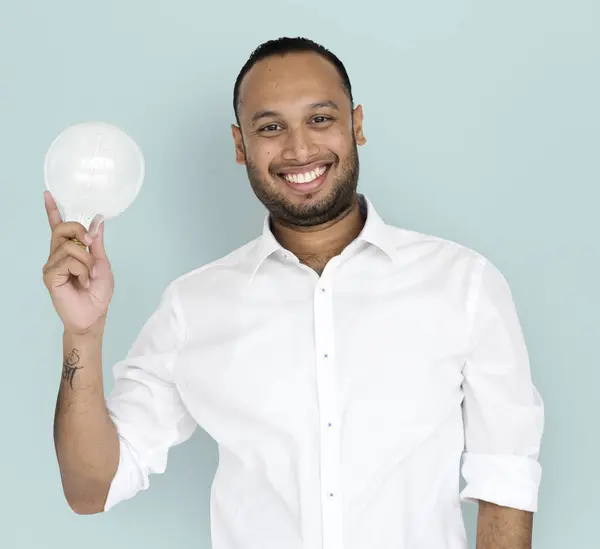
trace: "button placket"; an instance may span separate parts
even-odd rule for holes
[[[341,488],[340,445],[338,429],[332,428],[338,417],[337,388],[332,294],[331,289],[331,270],[329,267],[315,289],[314,304],[316,358],[319,411],[321,419],[320,448],[323,538],[323,549],[343,549],[343,526]]]

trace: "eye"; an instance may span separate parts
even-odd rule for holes
[[[318,124],[318,125],[326,123],[332,120],[332,118],[327,116],[321,115],[317,115],[319,116],[316,116],[312,119],[313,123]]]
[[[266,133],[271,133],[279,130],[281,127],[280,125],[275,123],[271,123],[263,127],[258,131]]]

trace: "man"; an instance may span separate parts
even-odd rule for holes
[[[77,223],[63,223],[50,195],[45,197],[53,237],[44,279],[65,327],[63,378],[59,392],[55,424],[55,441],[65,495],[74,512],[85,514],[103,511],[147,488],[149,474],[165,472],[168,449],[188,439],[199,423],[219,444],[219,466],[211,492],[212,541],[214,549],[465,549],[466,543],[459,501],[479,501],[477,549],[530,549],[533,514],[536,510],[540,473],[538,456],[543,425],[543,404],[531,380],[527,354],[509,288],[499,271],[480,255],[455,243],[386,225],[367,198],[357,192],[359,168],[357,146],[365,144],[362,106],[354,107],[350,82],[342,63],[331,52],[308,40],[283,38],[258,47],[242,70],[233,91],[237,124],[232,127],[237,162],[245,166],[255,194],[268,210],[262,235],[241,248],[172,282],[126,358],[114,366],[115,388],[106,400],[102,388],[102,336],[114,284],[103,241],[103,225],[94,237]],[[462,454],[465,489],[458,494]],[[90,244],[89,253],[72,239]]]

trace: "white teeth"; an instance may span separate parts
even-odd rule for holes
[[[309,183],[313,181],[325,173],[327,168],[325,166],[321,166],[321,167],[309,172],[297,174],[285,174],[284,177],[287,181],[298,184]]]

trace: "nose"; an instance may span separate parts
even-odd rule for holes
[[[289,130],[282,156],[285,160],[297,162],[299,164],[304,164],[309,163],[310,160],[319,154],[319,148],[317,144],[313,142],[305,128],[301,127],[299,128],[291,129]]]

